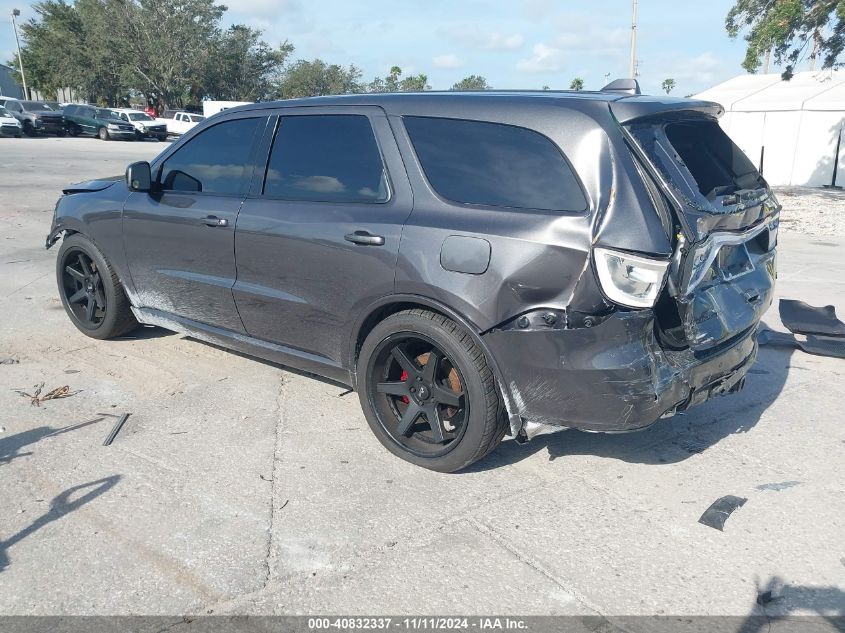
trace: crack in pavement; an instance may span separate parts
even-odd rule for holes
[[[277,417],[274,427],[274,446],[272,458],[270,501],[270,514],[266,548],[264,558],[264,567],[265,573],[261,586],[257,591],[262,591],[268,586],[274,574],[274,551],[273,547],[275,526],[278,511],[276,501],[276,491],[277,483],[280,477],[280,462],[279,458],[283,434],[279,431],[284,422],[284,408],[285,388],[288,382],[286,374],[281,372],[279,389],[276,395],[276,409],[275,413]]]

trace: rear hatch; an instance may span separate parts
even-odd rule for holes
[[[669,110],[655,112],[654,104],[638,117],[633,100],[618,109],[618,116],[658,210],[674,218],[674,253],[666,288],[656,306],[658,328],[665,345],[704,352],[747,332],[756,325],[771,303],[776,272],[775,251],[780,206],[767,184],[752,163],[721,129],[716,120],[722,109],[715,104],[674,102]]]

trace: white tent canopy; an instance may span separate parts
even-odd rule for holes
[[[821,186],[831,184],[836,166],[838,184],[845,185],[845,165],[840,157],[845,147],[840,147],[840,155],[834,159],[845,119],[845,71],[826,70],[796,73],[790,81],[783,81],[779,75],[745,75],[736,77],[696,95],[697,98],[721,103],[726,112],[720,122],[723,128],[755,164],[761,165],[764,176],[771,185]]]

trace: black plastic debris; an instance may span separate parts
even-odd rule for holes
[[[756,486],[756,489],[762,491],[781,491],[801,484],[803,482],[797,481],[787,481],[783,482],[776,482],[764,484]]]
[[[802,350],[811,354],[839,358],[845,358],[845,338],[834,337],[815,335],[808,335],[806,341],[799,342]]]
[[[793,334],[774,331],[762,326],[757,335],[759,345],[766,346],[799,349],[809,354],[839,358],[845,358],[845,337],[841,338],[818,335],[806,335],[799,339]]]
[[[0,359],[0,365],[7,365],[18,364],[19,360],[15,358],[9,357],[10,358],[6,358]]]
[[[125,413],[120,416],[115,425],[103,443],[103,446],[109,446],[113,441],[127,420],[131,413]],[[103,415],[109,415],[108,413]]]
[[[757,338],[759,345],[764,346],[780,347],[800,349],[801,347],[799,342],[793,334],[774,331],[762,325],[758,331]]]
[[[845,337],[845,324],[838,320],[834,306],[830,305],[816,308],[798,300],[781,299],[779,303],[779,312],[783,325],[793,333],[822,335],[833,337]]]
[[[703,513],[698,522],[709,527],[722,531],[727,518],[738,508],[742,506],[746,503],[747,499],[731,495],[727,495],[718,499]]]

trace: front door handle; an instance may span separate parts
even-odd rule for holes
[[[208,226],[213,227],[224,227],[228,226],[228,220],[223,218],[219,218],[213,214],[202,219],[202,222]]]
[[[368,231],[359,230],[352,233],[345,235],[345,240],[360,245],[374,245],[379,246],[385,244],[385,238],[382,236],[370,234]]]

